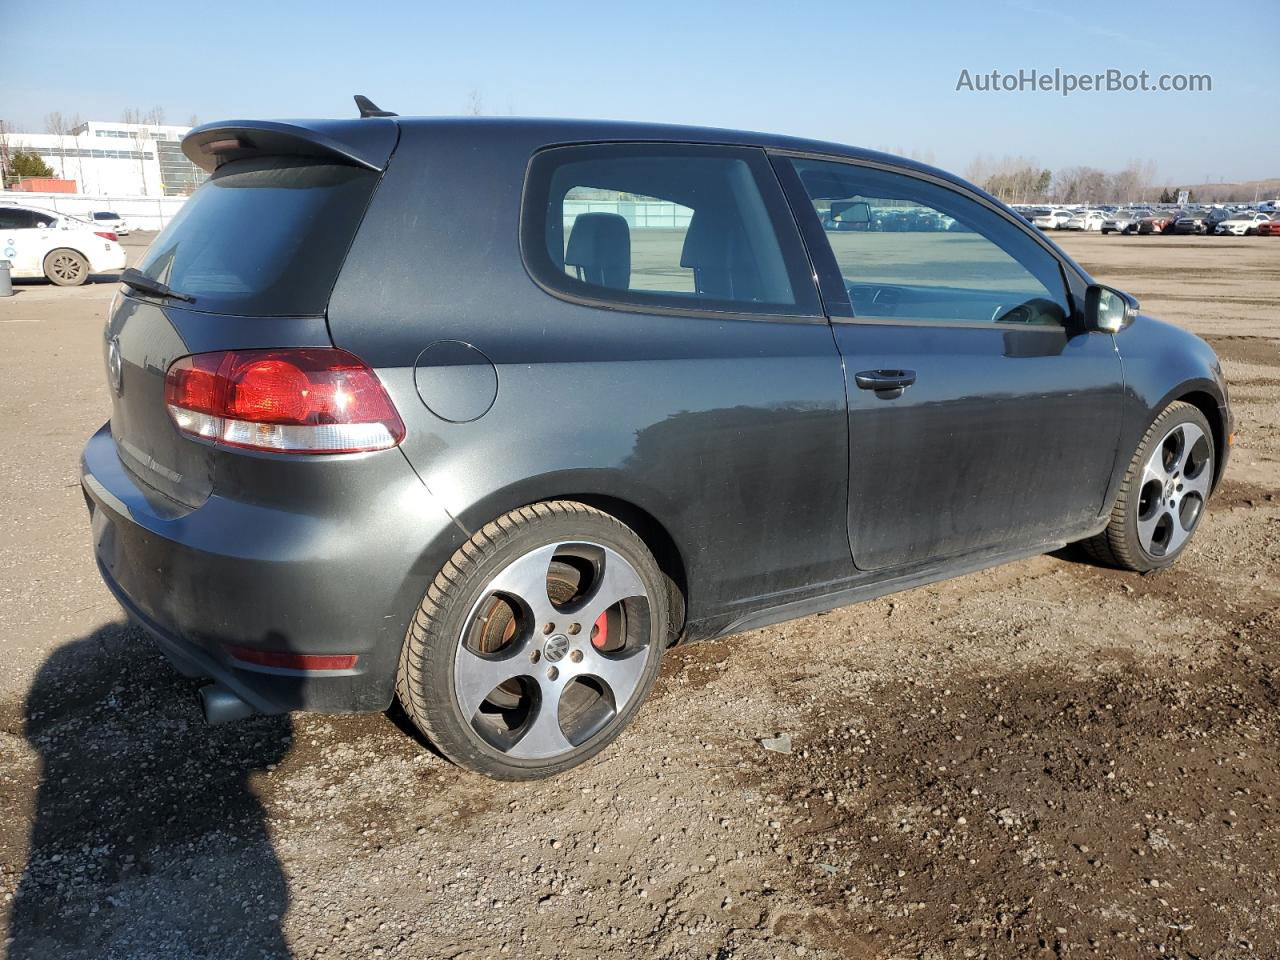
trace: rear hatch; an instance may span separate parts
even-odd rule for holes
[[[113,306],[106,329],[105,358],[112,395],[111,431],[121,461],[142,482],[181,504],[196,508],[212,493],[214,458],[229,453],[178,433],[165,406],[165,376],[174,361],[189,354],[267,347],[331,346],[324,317],[330,291],[397,139],[393,120],[365,120],[304,125],[255,122],[199,128],[187,137],[183,150],[212,173],[149,248],[136,268],[192,301],[153,295],[125,286]]]

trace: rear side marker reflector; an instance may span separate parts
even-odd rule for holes
[[[403,424],[376,374],[354,355],[332,348],[231,351],[192,355],[173,362],[166,375],[166,404],[170,417],[181,432],[224,446],[284,453],[316,454],[347,453],[386,449],[398,445],[406,435]]]
[[[232,646],[226,648],[232,658],[243,663],[274,668],[314,671],[349,670],[354,668],[358,659],[358,655],[315,655],[268,651]]]

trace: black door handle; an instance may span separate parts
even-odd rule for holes
[[[861,389],[873,390],[879,393],[887,391],[895,391],[894,396],[901,395],[902,391],[913,384],[916,379],[915,371],[896,369],[879,369],[856,373],[854,378],[857,386]]]

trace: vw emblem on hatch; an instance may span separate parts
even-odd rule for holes
[[[561,660],[565,656],[569,649],[570,643],[568,637],[562,634],[556,634],[548,639],[545,644],[543,654],[546,660],[551,663],[555,663]]]
[[[122,358],[118,338],[113,336],[108,342],[108,354],[107,361],[109,382],[114,392],[118,395],[122,392],[123,380]]]

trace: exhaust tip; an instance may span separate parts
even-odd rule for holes
[[[215,683],[200,688],[198,693],[204,718],[208,725],[218,725],[244,719],[253,715],[258,711],[221,683]]]

